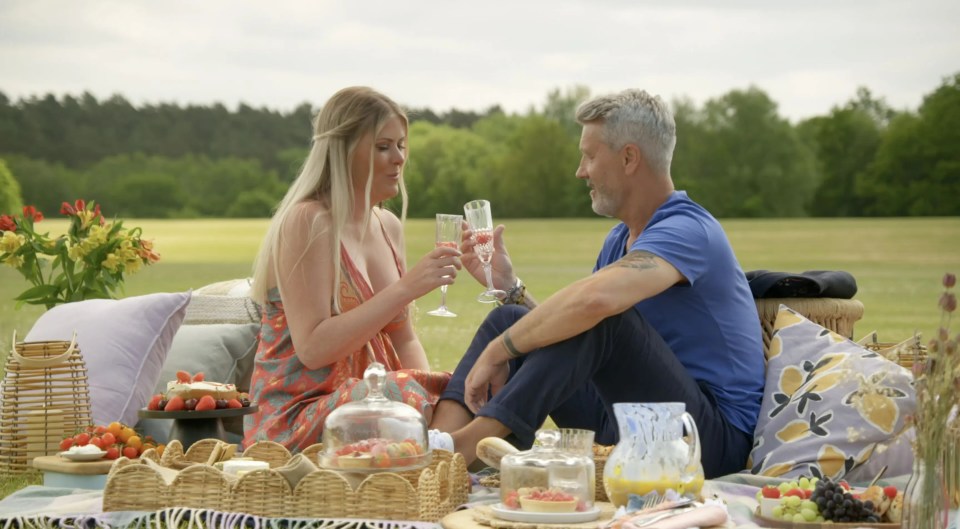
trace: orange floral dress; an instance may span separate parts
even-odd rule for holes
[[[259,411],[244,418],[244,447],[261,440],[276,441],[294,452],[321,441],[324,422],[329,413],[342,404],[363,399],[367,391],[361,376],[370,362],[366,347],[352,353],[332,364],[313,370],[306,368],[296,356],[278,289],[270,290],[262,319],[259,345],[251,384],[250,399],[259,406]],[[404,310],[369,342],[373,355],[388,371],[384,391],[386,398],[408,404],[423,413],[435,404],[450,378],[450,373],[403,369],[389,334],[409,318],[408,309]],[[348,312],[373,297],[373,290],[341,244],[341,280],[338,291],[342,312]],[[403,274],[403,265],[387,237],[398,271]]]

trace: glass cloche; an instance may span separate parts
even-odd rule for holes
[[[347,403],[332,411],[326,419],[322,438],[323,450],[319,457],[320,466],[327,469],[356,472],[400,471],[420,468],[427,465],[431,459],[426,423],[423,417],[415,408],[403,403],[389,400],[384,396],[383,388],[386,378],[386,370],[382,364],[374,362],[364,371],[364,381],[367,387],[367,395],[363,400]]]
[[[504,456],[501,461],[500,476],[500,493],[502,508],[531,512],[550,513],[583,513],[595,510],[593,503],[595,495],[595,466],[592,457],[582,451],[564,448],[560,430],[542,429],[536,433],[536,443],[530,450]]]

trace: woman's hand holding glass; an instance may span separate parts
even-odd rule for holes
[[[412,267],[407,270],[401,278],[399,282],[406,290],[413,300],[423,296],[439,287],[444,287],[454,283],[457,273],[462,268],[461,257],[461,251],[455,246],[438,245]]]
[[[445,214],[436,214],[436,233],[435,244],[437,248],[451,248],[458,249],[463,220],[463,216],[459,215]],[[457,315],[446,307],[446,301],[447,283],[440,286],[441,294],[441,302],[439,307],[426,313],[429,315],[444,317],[456,317]],[[455,278],[455,269],[452,275]]]

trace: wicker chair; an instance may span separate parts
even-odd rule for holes
[[[864,305],[859,300],[827,298],[770,298],[755,300],[763,332],[763,340],[765,356],[769,348],[777,315],[781,304],[785,305],[801,314],[809,320],[848,338],[853,339],[854,323],[862,318],[864,311]]]

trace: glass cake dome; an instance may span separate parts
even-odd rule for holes
[[[500,493],[502,509],[542,513],[586,513],[594,510],[595,484],[595,466],[592,455],[588,455],[582,450],[573,450],[565,443],[560,430],[543,429],[536,432],[536,443],[530,450],[504,456],[501,461],[500,476]]]
[[[322,437],[323,449],[319,456],[319,466],[328,469],[353,472],[401,471],[420,468],[430,463],[431,456],[425,419],[415,408],[401,402],[391,401],[384,396],[384,386],[386,379],[386,370],[382,364],[375,362],[369,365],[363,374],[368,394],[363,400],[347,403],[332,411],[326,419]]]

